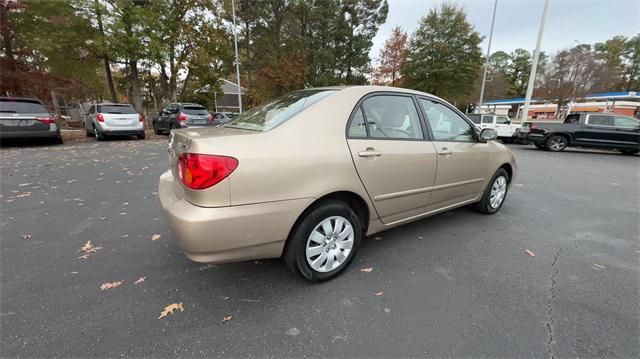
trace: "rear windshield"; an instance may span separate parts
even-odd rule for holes
[[[134,108],[130,105],[100,105],[97,112],[99,113],[108,114],[135,114],[137,113]]]
[[[199,106],[183,106],[182,108],[182,112],[186,114],[193,115],[207,115],[209,114],[207,110],[203,107]]]
[[[480,124],[481,122],[481,115],[475,114],[468,114],[467,116],[472,122],[476,124]]]
[[[48,113],[48,110],[41,104],[37,102],[32,101],[16,100],[12,100],[2,99],[0,102],[0,112],[5,113]]]
[[[236,128],[257,131],[267,131],[290,119],[292,117],[311,105],[335,92],[335,90],[304,90],[290,93],[289,93],[270,102],[252,109],[245,113],[239,115],[231,121],[224,125],[224,127]]]

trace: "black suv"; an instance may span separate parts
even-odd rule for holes
[[[169,133],[172,129],[201,127],[208,127],[213,125],[213,116],[208,112],[206,108],[198,104],[192,103],[174,103],[166,106],[153,120],[153,129],[156,134]]]

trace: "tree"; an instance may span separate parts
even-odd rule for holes
[[[392,31],[391,36],[386,41],[384,47],[380,50],[379,61],[379,65],[374,74],[373,83],[386,85],[397,86],[400,81],[400,70],[407,58],[407,34],[399,27],[395,27]]]
[[[635,91],[640,89],[640,35],[636,35],[636,36],[627,40],[624,45],[623,57],[625,62],[624,79],[624,88],[628,91]]]
[[[407,60],[401,72],[405,79],[405,83],[408,87],[432,93],[453,102],[467,98],[473,93],[473,86],[479,74],[478,70],[482,65],[482,55],[479,45],[482,39],[466,18],[465,12],[454,5],[444,4],[441,8],[430,10],[427,16],[422,18],[418,28],[409,41],[409,47]]]
[[[506,76],[510,86],[508,94],[515,97],[524,97],[525,95],[528,84],[532,61],[532,57],[528,50],[520,48],[511,53],[510,65],[507,68]]]

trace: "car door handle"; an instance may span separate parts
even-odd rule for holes
[[[440,155],[447,156],[453,154],[453,152],[447,148],[445,147],[444,147],[437,153]]]
[[[361,157],[378,157],[382,155],[383,154],[379,151],[374,151],[376,150],[372,148],[368,148],[364,151],[358,152],[358,156]]]

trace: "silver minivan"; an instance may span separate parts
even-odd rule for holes
[[[145,138],[144,123],[144,117],[135,110],[132,105],[128,104],[104,103],[91,105],[84,116],[84,123],[87,136],[94,136],[99,141],[103,140],[107,136],[119,136],[135,135],[141,139]]]

